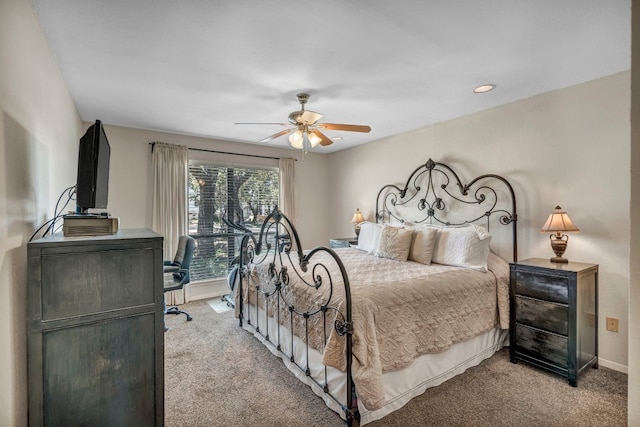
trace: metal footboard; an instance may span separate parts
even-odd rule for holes
[[[352,377],[352,305],[349,281],[345,267],[335,251],[326,247],[316,247],[308,251],[303,251],[296,228],[277,207],[264,221],[258,237],[249,232],[243,236],[240,254],[241,278],[236,296],[236,313],[241,327],[248,325],[267,342],[274,346],[277,351],[343,409],[347,425],[358,425],[359,419],[355,389]],[[312,348],[322,354],[332,334],[337,334],[344,341],[344,372],[346,376],[346,399],[341,399],[330,389],[326,366],[322,369],[324,373],[318,377],[312,375],[309,363],[309,352]],[[305,355],[304,362],[296,359],[294,345],[296,338],[303,343]],[[289,334],[287,348],[282,345],[284,333]],[[273,327],[276,331],[273,337],[269,332]],[[256,310],[252,314],[247,310]]]

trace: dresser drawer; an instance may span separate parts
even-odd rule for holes
[[[550,302],[521,296],[516,296],[516,322],[563,335],[568,335],[568,306],[564,304]]]
[[[151,248],[137,248],[125,250],[102,250],[74,253],[70,255],[66,253],[41,256],[41,275],[42,321],[48,321],[80,316],[154,303],[154,275],[149,273],[155,269],[155,251]]]
[[[568,303],[568,278],[544,274],[539,272],[517,271],[515,279],[515,288],[516,294],[555,302]]]
[[[568,365],[568,341],[566,337],[526,326],[517,324],[515,333],[516,335],[516,351],[553,364],[566,369]]]

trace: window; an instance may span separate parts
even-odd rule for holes
[[[189,234],[197,240],[197,247],[191,265],[191,273],[192,281],[226,277],[232,260],[238,255],[238,250],[243,232],[232,227],[228,223],[234,223],[258,232],[264,219],[278,203],[279,195],[279,174],[277,168],[261,168],[221,166],[192,161],[189,167]]]

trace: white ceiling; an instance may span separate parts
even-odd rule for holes
[[[301,0],[121,0],[33,0],[34,7],[83,121],[99,119],[108,124],[252,143],[283,129],[273,125],[234,125],[235,122],[285,122],[289,113],[299,109],[295,94],[304,90],[312,95],[306,108],[324,114],[320,122],[367,124],[373,129],[367,134],[327,131],[328,136],[341,136],[345,139],[313,150],[321,152],[335,151],[629,69],[631,0],[463,0],[451,1],[329,0],[312,2]],[[486,82],[498,85],[494,91],[475,95],[471,89]],[[268,143],[275,146],[290,146],[285,136]]]

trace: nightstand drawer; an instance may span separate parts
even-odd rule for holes
[[[568,303],[568,279],[566,278],[544,274],[540,272],[517,271],[516,276],[515,290],[517,294],[545,300],[563,303]]]
[[[521,296],[516,296],[516,322],[563,335],[568,335],[568,306],[564,304],[549,302]]]
[[[568,341],[566,337],[537,329],[518,324],[515,331],[517,344],[515,350],[523,354],[531,356],[537,359],[549,362],[555,365],[566,369],[568,365],[568,349],[567,347]]]

